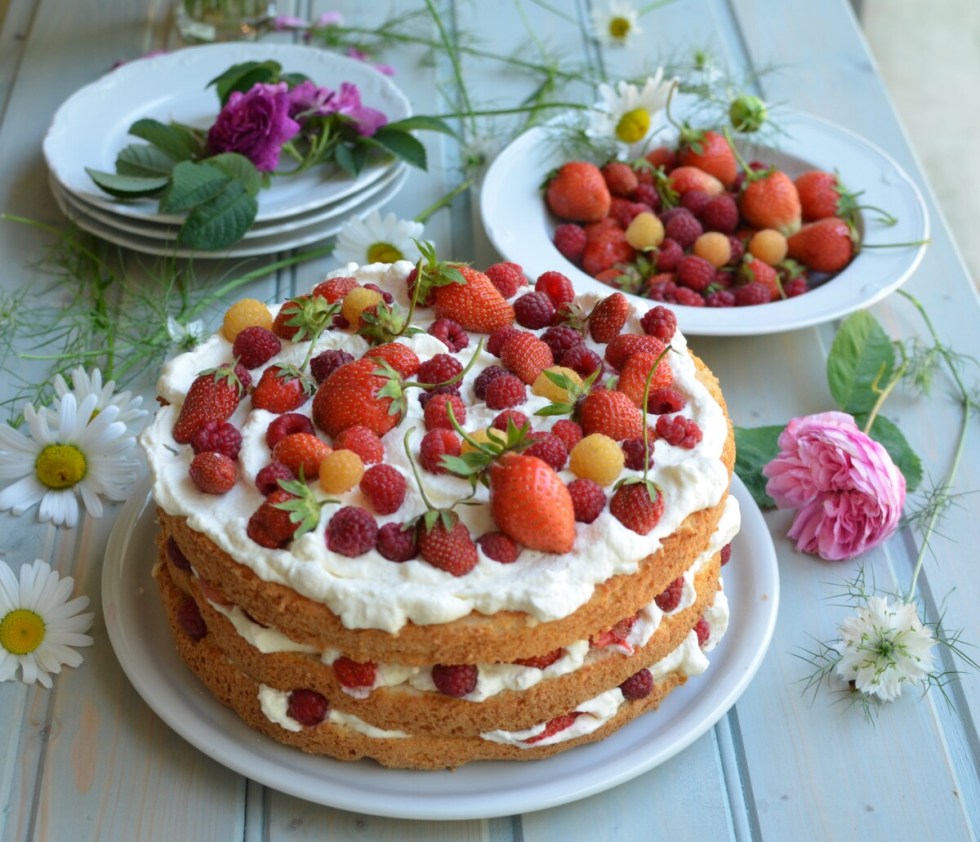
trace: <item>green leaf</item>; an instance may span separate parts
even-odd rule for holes
[[[119,175],[155,178],[153,177],[169,176],[176,163],[174,159],[161,150],[151,145],[133,144],[123,148],[118,154],[115,163],[116,170]]]
[[[335,147],[335,162],[347,173],[353,177],[358,175],[359,171],[357,167],[357,163],[349,146],[342,144]]]
[[[145,118],[135,122],[129,129],[130,134],[146,141],[160,150],[176,162],[191,159],[201,154],[203,145],[199,137],[192,131],[188,127],[173,123],[166,125],[154,119]]]
[[[254,220],[258,210],[258,201],[247,193],[241,182],[229,180],[220,193],[192,210],[179,231],[178,241],[180,245],[205,251],[215,251],[233,245],[247,232]]]
[[[883,388],[888,382],[894,367],[894,348],[889,338],[875,318],[867,311],[859,311],[848,317],[842,324],[834,340],[827,361],[827,374],[830,391],[841,409],[853,415],[870,412],[878,397],[873,387]]]
[[[385,125],[384,129],[401,131],[420,130],[427,130],[436,131],[454,137],[458,137],[457,132],[450,127],[447,123],[440,118],[431,116],[421,115],[417,115],[399,121],[391,122]]]
[[[426,150],[422,143],[409,133],[386,126],[380,129],[372,136],[363,140],[377,146],[412,165],[422,170],[427,170],[427,163]]]
[[[259,83],[272,83],[278,80],[282,67],[278,62],[271,60],[261,62],[250,61],[234,65],[207,83],[207,87],[214,85],[222,106],[226,103],[232,92],[239,91],[244,93]]]
[[[777,425],[752,428],[735,427],[736,447],[736,460],[735,471],[746,486],[756,503],[762,508],[773,508],[775,503],[766,492],[767,479],[762,473],[763,467],[775,458],[779,451],[778,438],[785,426]]]
[[[900,429],[891,420],[878,414],[869,432],[870,437],[885,447],[895,464],[905,477],[907,492],[911,493],[917,488],[922,479],[923,472],[921,460],[908,443]],[[855,417],[855,421],[862,430],[867,421],[868,413]]]
[[[285,73],[281,73],[279,77],[279,81],[283,81],[287,83],[290,88],[294,87],[305,81],[311,81],[307,75],[297,72],[289,72]]]
[[[206,163],[181,162],[174,167],[170,187],[161,199],[160,210],[165,213],[177,213],[189,210],[204,203],[221,193],[232,180],[228,175]]]
[[[243,155],[236,153],[222,153],[211,157],[206,160],[207,165],[213,166],[230,178],[241,182],[250,195],[256,196],[263,186],[262,175],[251,161]]]
[[[159,195],[169,184],[169,177],[150,177],[126,176],[98,171],[86,168],[86,172],[100,189],[117,198],[139,198]]]

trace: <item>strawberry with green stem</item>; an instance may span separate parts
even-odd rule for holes
[[[245,388],[236,371],[234,362],[201,372],[192,382],[173,428],[173,439],[180,444],[187,444],[204,425],[211,421],[224,422],[233,414],[245,392]]]
[[[845,187],[837,171],[810,170],[801,174],[794,179],[801,201],[803,222],[810,222],[829,217],[840,217],[853,226],[857,225],[857,213],[861,210],[875,211],[877,220],[882,224],[890,226],[897,223],[897,217],[876,206],[860,204],[859,199],[864,191],[852,192]]]
[[[795,184],[786,173],[773,166],[767,168],[755,170],[748,165],[735,145],[727,125],[722,132],[745,176],[738,198],[739,211],[746,222],[756,229],[774,229],[788,236],[799,230],[802,220],[800,197]]]
[[[693,166],[718,179],[727,190],[732,188],[738,176],[738,164],[728,139],[718,131],[693,128],[688,122],[678,123],[671,114],[670,107],[677,85],[674,85],[669,93],[665,109],[668,120],[679,130],[678,153],[678,163],[682,166]]]

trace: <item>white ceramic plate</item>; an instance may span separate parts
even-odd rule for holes
[[[668,696],[659,709],[632,722],[601,742],[576,748],[545,760],[526,763],[487,762],[470,764],[453,771],[424,772],[386,769],[371,761],[343,762],[310,756],[256,734],[205,690],[177,656],[151,571],[156,557],[154,511],[146,482],[122,509],[108,542],[102,582],[103,609],[110,640],[125,673],[148,705],[176,732],[216,761],[265,785],[312,802],[363,813],[413,819],[465,819],[518,814],[578,800],[624,782],[660,764],[687,747],[716,723],[743,693],[763,660],[775,626],[779,594],[777,562],[766,523],[741,482],[735,477],[732,487],[742,509],[742,529],[733,542],[732,560],[725,568],[725,589],[732,609],[728,632],[710,656],[711,668]]]
[[[288,72],[301,72],[323,87],[339,88],[345,80],[358,86],[364,103],[380,110],[393,122],[411,115],[410,102],[390,80],[368,64],[319,49],[294,45],[259,43],[232,43],[192,47],[126,64],[77,91],[57,111],[42,146],[49,169],[65,189],[85,201],[119,214],[166,223],[181,222],[181,216],[158,214],[156,200],[118,201],[99,190],[84,171],[86,167],[114,173],[116,155],[125,145],[143,142],[127,134],[130,126],[139,118],[150,117],[165,123],[173,120],[203,128],[212,124],[219,110],[217,95],[207,82],[238,62],[274,59]],[[296,177],[274,178],[272,186],[260,192],[257,221],[264,222],[308,211],[357,193],[395,165],[390,159],[367,166],[356,179],[333,167],[315,167]]]
[[[779,148],[742,147],[746,159],[775,164],[793,177],[808,169],[836,170],[849,189],[862,192],[860,204],[881,207],[899,219],[896,225],[886,227],[869,214],[863,215],[862,240],[869,244],[913,242],[929,238],[929,219],[919,190],[896,162],[880,149],[847,129],[802,112],[780,109],[780,125],[788,135],[780,139]],[[559,221],[548,211],[539,187],[547,173],[562,163],[558,146],[547,127],[536,127],[523,134],[502,151],[488,170],[481,192],[481,215],[490,240],[505,259],[520,263],[531,279],[550,269],[566,273],[578,291],[594,290],[607,295],[609,288],[567,261],[553,245],[552,234]],[[801,296],[764,305],[736,308],[701,308],[672,304],[683,332],[693,335],[739,336],[781,332],[830,321],[877,302],[905,282],[919,264],[926,248],[922,246],[868,249],[860,252],[846,269],[830,281]]]

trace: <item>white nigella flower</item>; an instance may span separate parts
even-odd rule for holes
[[[136,441],[119,419],[120,408],[112,403],[95,415],[98,394],[89,394],[79,405],[73,393],[67,392],[61,399],[57,417],[52,416],[53,430],[46,412],[39,413],[30,405],[25,406],[24,417],[30,432],[27,436],[7,425],[0,426],[0,481],[16,480],[0,492],[0,511],[9,510],[18,516],[39,502],[39,519],[74,528],[78,519],[77,492],[91,517],[101,517],[103,511],[102,498],[121,500],[137,475],[139,463],[128,455]]]
[[[193,350],[206,336],[206,330],[202,319],[184,323],[178,322],[172,315],[167,316],[167,332],[173,342],[183,351]]]
[[[53,685],[50,675],[60,673],[62,665],[77,667],[84,660],[72,647],[90,646],[94,640],[84,633],[90,628],[94,615],[80,612],[88,607],[89,599],[84,595],[68,601],[74,584],[72,577],[62,578],[40,559],[32,564],[21,566],[19,580],[7,564],[0,562],[0,682],[13,679],[19,666],[21,670],[21,680],[28,685],[38,682],[48,689]]]
[[[873,596],[851,617],[841,623],[841,659],[836,668],[837,674],[846,681],[853,681],[857,691],[888,701],[895,699],[901,694],[903,684],[914,684],[928,677],[932,670],[933,662],[932,648],[936,642],[929,630],[923,626],[913,605],[905,603],[892,603],[884,598]]]
[[[399,260],[418,261],[420,254],[412,239],[421,240],[425,227],[419,222],[398,219],[393,213],[388,213],[383,219],[376,209],[363,218],[351,218],[338,234],[334,256],[341,264],[351,262],[361,265],[376,263],[393,263]]]
[[[592,9],[592,21],[595,38],[601,43],[608,46],[626,46],[631,38],[642,33],[638,23],[638,12],[630,3],[623,0],[610,0],[608,8],[604,10],[597,8]]]
[[[626,150],[628,157],[638,157],[644,150],[644,146],[657,126],[656,116],[665,108],[675,80],[663,81],[663,69],[659,68],[654,76],[647,79],[642,89],[625,81],[618,82],[615,88],[605,84],[599,85],[599,93],[603,100],[590,111],[590,124],[587,130],[589,136],[600,139],[611,139]]]
[[[91,394],[97,395],[94,413],[100,413],[110,406],[115,406],[119,408],[118,420],[127,425],[146,416],[148,412],[141,408],[142,400],[140,396],[133,397],[129,390],[115,394],[115,381],[110,381],[103,386],[101,371],[96,368],[89,375],[82,367],[77,367],[70,374],[72,388],[68,387],[66,380],[59,374],[54,377],[53,384],[56,396],[51,408],[53,418],[57,417],[61,402],[67,393],[72,393],[79,405]]]

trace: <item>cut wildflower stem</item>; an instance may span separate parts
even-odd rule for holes
[[[895,371],[891,379],[884,389],[877,389],[877,381],[872,387],[877,391],[878,396],[874,405],[862,430],[865,434],[869,434],[875,420],[879,413],[882,406],[907,371],[909,366],[909,361],[905,360]]]

